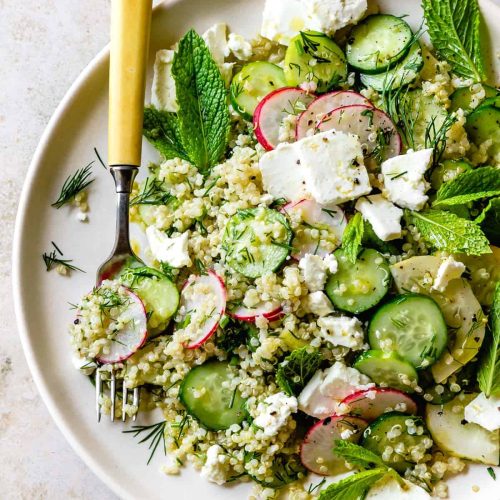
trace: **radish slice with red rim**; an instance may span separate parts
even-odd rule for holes
[[[232,310],[229,314],[236,319],[247,322],[255,322],[256,318],[261,316],[271,321],[279,318],[283,312],[281,305],[277,302],[263,302],[252,308],[249,308],[242,305]]]
[[[206,275],[191,275],[184,285],[181,292],[180,301],[176,331],[184,340],[184,346],[189,349],[197,348],[207,341],[216,331],[220,321],[225,312],[226,306],[226,290],[223,280],[213,271],[209,270]]]
[[[317,127],[322,118],[335,109],[350,105],[360,104],[372,107],[371,102],[359,93],[352,91],[335,91],[323,95],[314,100],[300,116],[297,122],[296,129],[296,140],[299,140],[308,135],[308,131]]]
[[[122,324],[122,328],[115,333],[112,340],[110,340],[108,352],[98,355],[96,358],[98,362],[104,364],[121,362],[132,356],[145,342],[147,338],[147,314],[143,303],[139,297],[129,289],[120,285],[118,293],[125,298],[124,302],[122,306],[118,306],[119,312],[114,321],[118,322]]]
[[[357,442],[361,437],[363,432],[368,425],[368,422],[361,418],[350,416],[341,416],[333,415],[318,422],[309,429],[302,443],[300,454],[302,463],[309,471],[323,476],[334,475],[345,471],[345,460],[334,454],[335,441],[340,440],[347,440],[353,442]]]
[[[296,116],[303,112],[306,108],[316,97],[299,88],[291,87],[284,87],[276,90],[267,95],[259,104],[256,109],[253,116],[255,134],[258,141],[266,150],[272,150],[281,142],[288,142],[285,140],[280,140],[280,129],[286,117],[291,115]]]
[[[296,230],[292,245],[293,246],[292,257],[298,260],[308,254],[314,254],[324,257],[340,246],[344,230],[347,224],[347,219],[342,209],[335,205],[323,205],[311,200],[302,200],[298,202],[288,204],[283,207],[282,211],[288,214],[290,218],[294,219],[296,214],[304,224],[306,231],[302,230]],[[319,231],[328,231],[329,237],[325,237],[320,235],[316,238],[311,235],[311,229],[316,229]]]
[[[399,411],[404,413],[413,414],[417,414],[417,406],[414,400],[404,392],[395,389],[387,388],[373,388],[356,392],[346,397],[339,405],[339,412],[346,413],[361,417],[370,422],[374,420],[384,413],[391,411]]]
[[[341,107],[334,110],[323,118],[317,127],[317,132],[324,132],[330,130],[334,130],[353,134],[358,136],[362,146],[365,157],[372,163],[378,164],[387,159],[399,155],[402,147],[401,139],[395,125],[387,114],[380,110],[369,106],[357,104]]]

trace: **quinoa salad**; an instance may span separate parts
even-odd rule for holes
[[[158,154],[158,160],[145,168],[130,197],[130,219],[141,236],[131,242],[139,258],[81,298],[69,329],[75,367],[94,381],[97,370],[106,385],[113,374],[128,391],[140,387],[140,406],[119,391],[117,404],[102,396],[102,410],[119,418],[156,410],[164,416],[154,425],[136,425],[126,431],[149,443],[152,454],[164,454],[161,471],[174,476],[190,463],[205,480],[221,485],[252,481],[251,499],[423,499],[448,497],[447,479],[478,462],[493,479],[499,462],[500,382],[500,96],[479,40],[482,28],[477,0],[422,0],[422,23],[410,25],[403,9],[396,18],[361,0],[266,0],[259,34],[248,40],[219,22],[201,35],[191,29],[175,45],[156,54],[150,104],[145,105],[144,136]],[[91,200],[89,172],[82,170],[66,181],[56,208],[68,202],[78,205],[82,223]],[[62,274],[78,271],[55,245],[52,253],[43,255],[48,270],[54,265]]]

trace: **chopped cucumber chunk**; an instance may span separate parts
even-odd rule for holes
[[[470,139],[478,146],[491,139],[492,144],[488,150],[488,154],[489,158],[495,161],[500,157],[500,107],[495,103],[486,105],[485,103],[468,115],[465,127]]]
[[[432,188],[436,190],[440,188],[442,184],[451,180],[452,180],[459,175],[467,171],[472,170],[472,165],[465,160],[444,160],[437,167],[433,169],[430,179]]]
[[[297,86],[305,82],[316,82],[318,92],[325,92],[334,88],[347,78],[347,66],[344,54],[338,45],[324,33],[313,31],[305,31],[293,38],[286,52],[284,71],[288,85]]]
[[[391,279],[388,263],[380,253],[372,249],[364,249],[353,264],[349,261],[342,249],[337,249],[334,254],[338,262],[338,271],[330,277],[326,285],[325,290],[332,303],[339,309],[356,314],[367,310],[379,303],[388,291]]]
[[[467,87],[459,88],[452,93],[451,97],[450,95],[451,105],[448,111],[453,112],[460,108],[467,112],[472,111],[471,106],[473,98],[471,87]],[[485,93],[483,99],[494,98],[498,92],[495,88],[485,84],[481,86],[483,86]]]
[[[442,313],[436,302],[431,298],[425,295],[411,293],[398,296],[378,309],[370,322],[368,331],[369,343],[372,348],[395,352],[408,361],[416,368],[426,368],[435,362],[440,356],[447,344],[447,327]]]
[[[223,246],[226,256],[226,262],[231,268],[249,278],[256,278],[270,272],[276,271],[288,256],[291,249],[290,243],[292,238],[292,232],[284,215],[273,209],[260,207],[252,209],[241,210],[231,217],[225,229],[223,240]]]
[[[179,398],[186,407],[189,414],[199,420],[202,425],[208,429],[217,431],[229,428],[232,424],[239,424],[246,418],[247,414],[245,407],[246,400],[241,395],[237,388],[233,389],[224,387],[223,383],[229,381],[233,372],[229,365],[224,362],[211,361],[191,369],[180,385]]]

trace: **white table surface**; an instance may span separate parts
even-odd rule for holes
[[[0,479],[2,499],[91,499],[104,500],[116,498],[74,453],[54,424],[38,394],[28,369],[17,335],[11,293],[11,242],[18,199],[27,168],[40,136],[52,113],[70,85],[90,60],[108,42],[109,0],[0,0],[0,253]]]

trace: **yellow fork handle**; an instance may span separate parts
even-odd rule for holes
[[[149,43],[150,27],[152,7],[152,0],[111,0],[111,40],[109,86],[108,158],[109,165],[117,165],[124,164],[140,166],[141,158],[143,117],[146,71]]]

